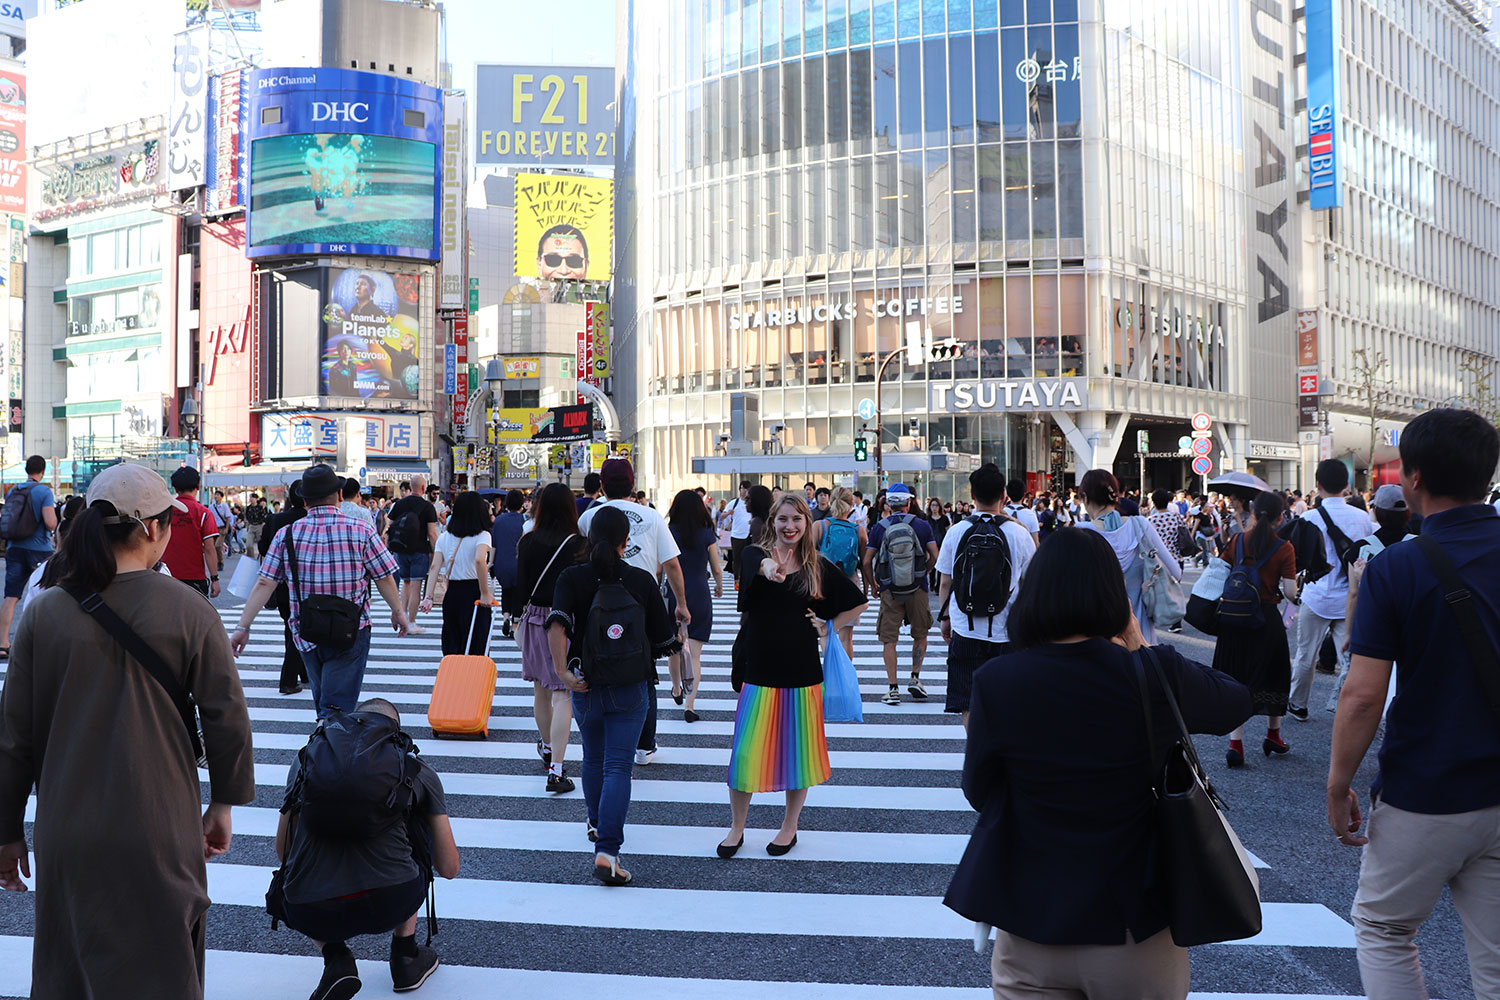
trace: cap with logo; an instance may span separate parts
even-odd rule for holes
[[[169,508],[187,513],[188,507],[178,499],[160,474],[142,465],[123,463],[106,468],[93,479],[86,494],[87,503],[91,506],[99,500],[108,501],[117,511],[118,517],[105,519],[107,523],[120,523],[125,520],[143,520],[158,516]]]
[[[894,507],[908,504],[912,498],[912,494],[910,490],[905,484],[897,482],[892,484],[887,490],[886,499],[889,504]]]
[[[1404,511],[1408,508],[1401,485],[1387,484],[1379,487],[1376,492],[1373,499],[1373,505],[1376,509],[1398,511]]]

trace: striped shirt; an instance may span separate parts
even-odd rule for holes
[[[260,578],[276,583],[288,583],[291,603],[289,625],[298,648],[307,651],[315,650],[316,644],[302,640],[299,631],[300,595],[322,594],[340,597],[358,604],[361,609],[360,628],[368,628],[372,625],[369,613],[370,581],[394,575],[398,568],[395,560],[368,522],[351,516],[332,506],[310,507],[306,516],[275,536],[261,565]],[[297,561],[298,586],[292,588],[286,555],[286,537],[293,532]]]

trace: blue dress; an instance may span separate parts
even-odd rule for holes
[[[705,643],[710,640],[713,620],[713,610],[709,582],[709,548],[717,546],[717,534],[710,528],[702,528],[694,538],[686,538],[680,530],[674,526],[671,530],[680,550],[679,563],[683,575],[686,600],[691,619],[688,629],[689,638]],[[666,587],[668,614],[675,614],[676,603],[670,587]]]

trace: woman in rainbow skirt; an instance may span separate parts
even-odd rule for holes
[[[763,535],[744,549],[739,569],[739,606],[743,617],[732,655],[732,684],[739,695],[728,778],[732,816],[731,830],[717,849],[720,858],[730,858],[742,847],[751,798],[757,792],[786,792],[786,812],[780,829],[765,850],[774,857],[787,854],[795,844],[799,816],[809,788],[826,780],[831,772],[824,729],[820,640],[827,621],[835,631],[856,621],[867,605],[859,588],[834,564],[819,554],[810,534],[811,514],[801,495],[787,493],[773,503]]]

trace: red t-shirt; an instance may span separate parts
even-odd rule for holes
[[[184,512],[174,510],[172,516],[172,534],[162,559],[170,574],[178,580],[206,580],[208,576],[204,555],[203,540],[218,537],[218,522],[211,510],[189,495],[183,494],[176,498],[189,508]]]

